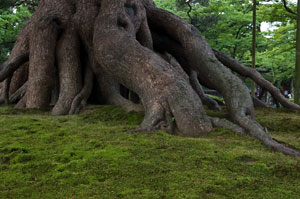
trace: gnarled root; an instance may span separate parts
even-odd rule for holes
[[[13,74],[10,85],[9,96],[13,95],[19,88],[23,86],[26,81],[27,83],[28,78],[28,74],[29,62],[26,62],[17,69]]]
[[[144,119],[141,125],[142,129],[144,129],[150,131],[156,130],[160,129],[165,130],[170,133],[174,132],[175,125],[172,121],[172,116],[173,116],[169,107],[166,106],[168,106],[167,102],[162,104],[158,102],[154,102],[153,104],[147,104],[145,108],[146,110]]]
[[[199,96],[204,105],[207,105],[209,109],[216,110],[221,110],[221,108],[216,101],[211,98],[207,96],[203,90],[203,89],[199,82],[198,78],[198,74],[195,70],[191,70],[190,75],[190,81],[192,86],[196,92]]]
[[[24,85],[20,87],[14,94],[10,95],[9,99],[10,103],[15,103],[19,101],[19,100],[23,98],[26,92],[28,84],[27,83],[27,82],[23,84]]]
[[[93,73],[89,65],[87,65],[86,68],[84,79],[83,87],[79,94],[75,97],[71,105],[71,107],[69,111],[69,115],[76,114],[78,114],[83,107],[86,106],[87,99],[88,99],[91,94],[93,86]]]
[[[96,20],[94,39],[95,52],[97,61],[106,72],[113,76],[122,84],[139,95],[144,106],[146,115],[141,127],[147,127],[155,125],[160,122],[159,116],[163,114],[163,110],[169,110],[165,108],[168,107],[175,119],[177,128],[183,136],[198,136],[203,132],[207,132],[211,130],[212,126],[210,121],[207,117],[203,108],[200,100],[189,84],[177,70],[171,65],[151,50],[144,47],[134,39],[136,31],[134,26],[144,20],[146,20],[144,15],[139,18],[135,19],[136,24],[134,24],[125,15],[122,22],[116,24],[110,28],[107,28],[106,23],[114,24],[113,21],[118,20],[115,15],[110,13],[120,12],[124,12],[125,1],[110,1],[106,0],[102,2],[99,15]],[[138,9],[137,13],[146,14],[138,1],[133,1]]]
[[[240,126],[229,121],[225,119],[215,118],[211,117],[210,119],[211,119],[213,126],[214,127],[218,128],[222,128],[233,131],[234,132],[240,134],[246,134],[245,130],[241,127]]]
[[[299,156],[299,152],[282,145],[271,139],[262,128],[254,119],[254,112],[252,100],[247,88],[241,80],[226,69],[218,60],[215,56],[214,53],[202,37],[197,29],[176,16],[166,11],[158,9],[154,7],[149,7],[147,10],[147,15],[151,25],[164,31],[176,41],[182,45],[182,54],[186,55],[188,63],[200,74],[204,81],[220,92],[223,96],[232,121],[242,127],[250,135],[260,140],[263,144],[271,147],[276,150],[289,155]]]
[[[5,100],[4,99],[4,82],[0,82],[0,105],[4,104]]]
[[[270,82],[262,77],[260,73],[254,69],[243,65],[225,53],[214,50],[214,53],[218,59],[220,61],[226,66],[232,70],[243,76],[248,77],[255,81],[259,86],[265,89],[270,92],[273,97],[282,105],[287,108],[294,110],[300,110],[300,106],[290,101],[281,94],[280,90],[276,87]]]
[[[123,107],[127,112],[131,112],[132,111],[136,112],[140,112],[144,111],[142,104],[136,104],[129,100],[123,97],[120,93],[120,84],[111,77],[104,72],[98,72],[97,75],[97,79],[101,92],[102,96],[107,104],[115,105]]]
[[[13,74],[21,65],[29,60],[29,53],[28,52],[15,56],[9,59],[11,60],[1,66],[4,68],[0,71],[0,82],[4,81],[4,80],[10,76],[14,75]]]
[[[57,57],[59,80],[59,95],[58,100],[52,110],[52,115],[64,115],[68,114],[71,108],[73,100],[80,91],[82,87],[81,83],[82,83],[81,75],[80,58],[80,45],[78,36],[75,31],[73,27],[69,27],[63,34],[58,42],[57,49]],[[78,104],[75,105],[78,106]]]
[[[255,96],[251,96],[253,101],[254,107],[266,107],[264,108],[269,107],[271,107],[264,102]]]
[[[1,91],[0,104],[7,104],[16,102],[14,100],[12,101],[10,100],[10,96],[12,92],[14,93],[20,87],[24,84],[23,79],[28,77],[27,76],[26,72],[24,74],[24,68],[26,70],[27,63],[28,57],[28,53],[24,53],[16,57],[11,57],[9,61],[5,62],[2,66],[3,70],[0,71],[0,76],[4,79],[3,84],[2,82],[3,87]]]
[[[4,82],[4,84],[2,90],[2,95],[0,99],[0,104],[4,104],[8,105],[10,103],[9,98],[9,88],[11,80],[11,76],[9,76]]]
[[[287,155],[296,156],[300,157],[300,152],[297,150],[291,148],[279,143],[270,137],[264,130],[262,126],[254,120],[244,115],[240,115],[239,117],[235,118],[235,122],[245,129],[248,135],[250,135],[261,141],[262,144],[271,148],[275,150],[283,153]]]
[[[26,107],[26,101],[27,97],[26,99],[26,93],[25,96],[22,97],[14,107],[14,108],[19,109],[27,108]]]

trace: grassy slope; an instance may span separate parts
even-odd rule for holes
[[[183,138],[169,135],[163,132],[158,132],[151,134],[143,133],[127,134],[123,132],[127,129],[135,128],[141,120],[141,116],[133,113],[127,114],[117,107],[106,106],[88,107],[81,115],[56,117],[50,116],[46,113],[34,111],[17,111],[7,107],[0,108],[0,198],[99,198],[104,199],[109,198],[147,199],[166,198],[170,199],[195,198],[271,198],[300,198],[300,160],[274,152],[262,146],[256,141],[246,136],[235,135],[229,131],[217,129],[213,132],[198,139]],[[257,112],[257,118],[269,131],[276,139],[289,143],[300,148],[300,114],[280,111],[262,109]],[[224,113],[209,112],[210,115],[226,116]]]

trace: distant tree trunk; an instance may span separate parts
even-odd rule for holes
[[[297,23],[296,40],[296,58],[295,75],[295,95],[294,99],[296,104],[299,104],[300,90],[300,1],[298,0],[297,7]]]
[[[252,31],[252,53],[251,51],[252,57],[252,68],[256,69],[256,7],[257,3],[256,0],[253,0],[253,14]],[[255,96],[255,82],[253,81],[251,81],[251,92],[252,96]]]
[[[291,9],[288,7],[287,2],[286,0],[282,0],[284,7],[286,10],[288,12],[296,16],[297,21],[296,36],[296,55],[295,74],[295,85],[294,98],[294,102],[297,104],[299,104],[300,92],[300,1],[298,1],[297,6],[297,13],[296,13]]]
[[[17,107],[35,108],[42,109],[49,108],[50,101],[54,94],[53,90],[59,88],[59,97],[52,110],[53,115],[73,114],[78,113],[87,102],[93,91],[100,90],[107,103],[123,106],[127,110],[140,110],[141,105],[133,103],[120,94],[120,84],[137,94],[145,112],[144,120],[141,124],[141,129],[149,131],[160,129],[183,136],[197,137],[210,131],[215,127],[223,127],[239,133],[246,133],[256,138],[269,147],[289,155],[300,156],[299,152],[274,141],[254,119],[254,111],[252,99],[247,88],[241,79],[229,71],[223,64],[224,60],[218,58],[197,29],[192,25],[169,12],[157,8],[152,0],[41,0],[37,10],[20,33],[5,68],[0,73],[0,82],[12,78],[10,85],[16,85],[10,94],[12,98],[16,99]],[[203,93],[199,82],[217,90],[224,98],[231,121],[223,119],[208,117],[203,106],[202,101],[219,110],[217,104],[207,98]],[[19,67],[29,61],[28,70],[23,69],[25,78],[20,78]],[[262,77],[258,76],[252,71],[246,71],[247,75],[262,81]],[[56,72],[59,79],[59,86],[54,86]],[[235,63],[236,70],[244,70],[241,66]],[[101,89],[93,89],[95,81]],[[165,55],[169,55],[174,59],[167,59]]]

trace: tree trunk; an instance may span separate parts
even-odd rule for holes
[[[263,144],[289,155],[300,156],[300,152],[289,148],[274,141],[254,119],[253,101],[243,81],[228,70],[223,64],[229,67],[234,68],[241,73],[263,83],[266,88],[276,96],[278,92],[269,84],[265,84],[264,79],[253,71],[244,72],[244,67],[234,61],[228,63],[228,57],[219,55],[211,49],[195,27],[169,12],[156,8],[152,0],[41,0],[37,10],[22,30],[5,67],[0,73],[0,81],[8,80],[12,77],[9,96],[16,104],[16,108],[35,108],[42,109],[49,108],[50,100],[58,92],[53,92],[56,72],[58,77],[59,97],[52,110],[53,115],[76,114],[86,104],[93,91],[100,95],[109,104],[119,105],[130,111],[145,110],[145,116],[140,129],[149,131],[161,129],[184,136],[196,137],[211,130],[215,127],[223,127],[238,133],[248,134],[260,140]],[[203,107],[202,102],[215,109],[220,109],[216,102],[207,97],[204,93],[200,84],[216,89],[224,97],[231,121],[223,119],[208,117]],[[120,93],[120,84],[137,94],[142,104],[134,103]],[[95,81],[101,89],[92,89]],[[2,86],[2,94],[9,90]],[[290,108],[299,108],[290,103]],[[29,66],[25,66],[29,60]]]

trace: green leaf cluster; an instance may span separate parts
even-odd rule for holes
[[[267,40],[267,48],[263,51],[258,53],[257,57],[258,64],[260,68],[264,68],[269,71],[268,75],[272,82],[275,83],[279,88],[282,83],[286,83],[291,84],[295,71],[295,66],[296,28],[296,16],[286,11],[284,7],[280,1],[276,1],[272,0],[273,4],[266,4],[259,6],[258,13],[263,21],[268,23],[272,25],[272,29],[268,31],[263,33]],[[296,11],[296,5],[288,1],[288,7],[295,11]]]
[[[156,0],[157,6],[170,11],[180,16],[189,21],[198,28],[211,46],[226,53],[248,66],[251,66],[252,18],[252,8],[253,2],[249,0],[191,0],[192,11],[190,13],[191,19],[187,14],[189,7],[185,0],[172,0],[170,1]],[[257,41],[256,48],[257,60],[256,67],[260,70],[268,71],[264,75],[266,78],[279,86],[283,82],[291,82],[294,75],[295,55],[295,45],[296,19],[294,15],[286,11],[281,1],[275,0],[259,0],[257,7]],[[287,6],[296,12],[296,5],[289,1]],[[268,23],[271,29],[266,32],[261,29]]]
[[[0,63],[4,62],[8,57],[11,50],[15,41],[16,41],[18,34],[25,23],[26,20],[31,16],[31,12],[29,11],[27,7],[21,5],[21,6],[7,8],[5,9],[0,9]]]

